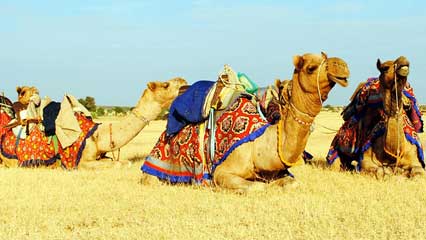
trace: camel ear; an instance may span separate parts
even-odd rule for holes
[[[381,71],[381,66],[382,64],[379,58],[377,60],[376,66],[379,71]]]
[[[18,94],[19,96],[20,94],[20,93],[22,90],[22,88],[18,86],[17,88],[16,86],[16,90]]]
[[[297,71],[298,69],[298,71],[302,69],[304,62],[303,63],[303,58],[302,56],[296,55],[297,56],[293,56],[293,63],[296,69]]]
[[[275,87],[278,89],[279,89],[281,85],[281,81],[278,79],[276,79],[274,83]]]
[[[149,82],[147,85],[148,89],[151,89],[149,90],[154,91],[156,88],[157,84],[154,82]]]
[[[326,53],[325,52],[321,52],[321,54],[324,60],[326,60],[328,57]]]

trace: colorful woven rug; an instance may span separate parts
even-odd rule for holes
[[[66,169],[75,169],[78,165],[83,151],[85,147],[86,139],[92,135],[96,131],[98,124],[87,118],[82,114],[76,113],[75,116],[79,123],[82,132],[76,142],[64,149],[61,146],[60,142],[55,142],[55,140],[46,136],[38,127],[34,127],[26,138],[17,141],[16,137],[11,130],[4,132],[0,137],[0,152],[5,158],[19,161],[18,162],[18,166],[27,167],[48,166],[60,161],[62,167]]]
[[[244,97],[240,97],[216,120],[215,143],[214,159],[209,159],[207,152],[209,135],[208,131],[204,134],[204,124],[193,124],[185,126],[179,133],[172,137],[167,138],[164,131],[154,148],[146,158],[144,163],[141,168],[142,171],[173,183],[187,183],[191,182],[196,183],[207,183],[210,181],[215,168],[225,160],[234,149],[247,142],[252,141],[261,136],[270,124],[260,116],[255,105],[248,99]]]
[[[386,132],[385,115],[383,108],[383,103],[382,96],[380,92],[380,83],[378,78],[370,78],[362,88],[358,92],[352,102],[345,109],[342,114],[345,121],[333,140],[326,159],[329,164],[333,164],[337,157],[346,156],[346,158],[341,158],[343,166],[349,169],[354,169],[350,162],[344,162],[344,159],[358,160],[358,169],[359,171],[364,152],[370,148],[375,140]],[[421,118],[422,114],[419,110],[416,99],[414,95],[413,90],[407,83],[402,93],[410,100],[410,107],[403,112],[403,127],[406,139],[412,144],[416,145],[418,158],[424,168],[425,167],[423,149],[420,139],[417,133],[423,132],[423,122]],[[359,129],[359,121],[366,116],[366,112],[368,108],[377,110],[378,116],[370,126],[363,126],[363,129]]]

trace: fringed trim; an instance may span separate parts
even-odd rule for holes
[[[423,168],[425,168],[424,156],[423,149],[423,148],[420,142],[416,139],[409,135],[410,134],[405,133],[405,136],[406,138],[409,142],[417,147],[417,152],[418,158]]]
[[[195,173],[189,172],[180,172],[182,173],[174,172],[170,171],[163,168],[159,168],[159,167],[151,163],[150,161],[158,161],[157,159],[150,157],[152,156],[147,156],[145,161],[141,168],[141,171],[159,178],[162,180],[164,180],[168,181],[172,183],[190,183],[193,181],[198,182],[200,183],[206,175],[202,173],[199,177],[193,174]],[[200,179],[201,180],[196,180],[196,179]]]
[[[421,128],[419,132],[423,132],[424,130],[424,123],[422,118],[422,114],[418,107],[416,98],[407,91],[405,90],[403,90],[404,95],[407,97],[412,101],[413,105],[412,107],[413,107],[419,119],[421,124]]]
[[[60,155],[58,154],[55,155],[55,156],[47,160],[33,159],[25,161],[24,161],[18,166],[23,167],[30,167],[28,168],[34,167],[45,166],[49,166],[53,164],[58,160],[60,159]]]
[[[332,165],[337,158],[338,156],[338,151],[336,149],[332,148],[333,149],[330,149],[327,155],[326,160],[328,165]]]

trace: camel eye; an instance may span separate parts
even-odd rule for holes
[[[24,96],[26,92],[27,91],[21,91],[19,95],[22,96]]]
[[[314,65],[310,66],[308,66],[307,71],[310,75],[311,74],[316,70],[318,66]]]
[[[382,71],[387,72],[388,72],[388,71],[390,67],[388,66],[386,66],[382,68]]]

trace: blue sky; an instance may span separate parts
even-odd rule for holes
[[[215,80],[224,63],[231,65],[236,71],[244,72],[261,86],[272,84],[275,78],[288,79],[292,73],[292,56],[308,52],[319,53],[324,50],[330,56],[337,56],[346,60],[351,70],[350,84],[348,88],[335,87],[326,104],[345,105],[354,88],[368,77],[379,75],[375,65],[377,58],[388,61],[404,54],[411,62],[410,80],[421,103],[426,103],[426,84],[421,82],[425,80],[426,52],[426,4],[422,1],[278,1],[226,1],[218,0],[180,1],[133,1],[129,0],[113,1],[80,0],[66,1],[0,1],[0,91],[16,100],[16,85],[33,85],[38,87],[43,95],[47,95],[60,102],[64,93],[71,93],[77,97],[94,96],[98,105],[134,105],[148,81],[165,80],[177,76],[183,77],[191,83],[201,79]]]

